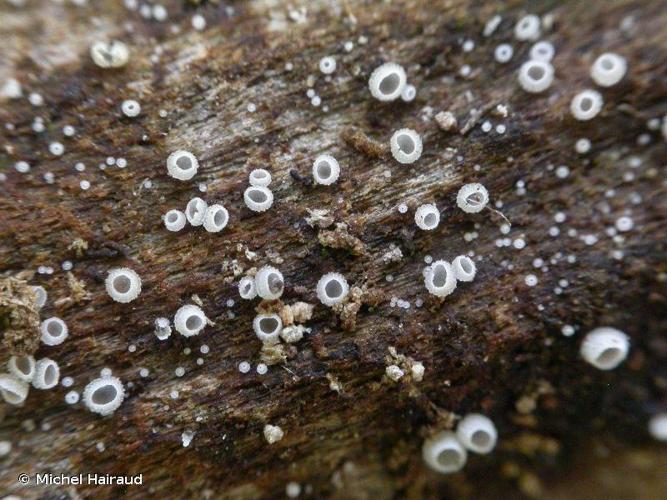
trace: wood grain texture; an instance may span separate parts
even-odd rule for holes
[[[647,120],[667,114],[667,8],[652,1],[587,2],[357,1],[308,1],[306,22],[291,21],[289,11],[300,5],[280,0],[189,5],[168,1],[169,22],[147,21],[118,2],[105,0],[83,7],[34,1],[22,8],[0,5],[0,81],[17,77],[25,93],[41,92],[46,103],[37,109],[25,99],[0,103],[0,169],[7,177],[0,185],[0,272],[44,285],[50,296],[41,318],[57,315],[68,323],[71,335],[61,347],[40,347],[35,356],[54,358],[79,391],[106,366],[127,385],[127,398],[115,414],[105,419],[63,401],[67,388],[31,392],[24,407],[2,407],[0,440],[13,441],[13,453],[0,460],[0,492],[31,498],[78,497],[281,498],[289,481],[299,482],[307,498],[476,498],[499,495],[550,498],[614,498],[614,490],[567,490],[586,481],[568,467],[641,452],[653,470],[661,465],[645,429],[649,416],[667,405],[665,142],[659,131],[647,130]],[[286,360],[259,376],[260,346],[250,325],[260,303],[240,300],[235,286],[242,275],[266,263],[280,268],[288,283],[282,301],[316,303],[315,286],[321,274],[337,270],[361,290],[357,305],[341,315],[318,304],[305,339],[285,349]],[[427,471],[420,454],[424,437],[472,411],[488,414],[499,428],[500,444],[491,456],[471,456],[463,473],[446,477]],[[544,95],[528,95],[519,88],[515,74],[531,45],[513,40],[513,24],[524,12],[553,15],[554,27],[543,35],[556,46],[556,81]],[[605,109],[593,122],[575,123],[568,110],[574,93],[591,86],[589,65],[603,51],[617,51],[629,60],[629,75],[617,86],[603,90]],[[598,372],[577,357],[582,335],[599,325],[614,325],[630,335],[633,349],[627,363],[611,373]],[[467,251],[479,256],[477,278],[441,302],[427,295],[422,278],[425,255],[449,260]],[[219,235],[191,227],[175,235],[164,230],[160,216],[172,207],[182,209],[193,195],[226,205],[231,224]],[[21,487],[15,479],[22,472],[143,474],[143,487]],[[415,102],[383,104],[371,99],[366,82],[372,69],[389,59],[403,64],[418,93]],[[156,340],[152,325],[156,316],[170,317],[196,294],[214,324],[197,337]],[[469,216],[455,206],[456,193],[463,183],[481,181],[513,225],[509,236],[500,234],[501,217],[489,210]],[[424,154],[415,165],[403,166],[376,149],[399,127],[414,127],[424,139]],[[144,279],[141,297],[127,306],[111,302],[102,282],[109,268],[131,266]],[[275,202],[270,211],[255,215],[242,204],[249,171],[262,166],[272,173]],[[95,67],[88,55],[89,43],[108,36],[127,42],[133,54],[126,68],[110,71]],[[393,384],[383,377],[390,346],[426,366],[424,381]],[[486,110],[480,119],[507,126],[504,134],[471,126],[466,134],[442,132],[433,117],[438,111],[451,110],[464,128],[472,109]],[[165,157],[182,147],[198,156],[201,170],[192,181],[179,182],[166,176]],[[313,187],[309,182],[312,159],[320,153],[333,154],[343,167],[335,187]],[[425,234],[412,220],[417,205],[433,202],[443,211],[439,229]],[[615,242],[606,232],[619,216],[630,214],[636,227]],[[493,61],[493,48],[504,41],[514,44],[515,56],[507,66]],[[328,82],[316,65],[325,55],[336,55],[339,68]],[[143,113],[134,120],[121,115],[120,103],[129,97],[140,101]],[[281,426],[286,437],[269,447],[261,433],[265,423]],[[327,210],[331,224],[324,228],[306,222],[313,209]],[[481,36],[484,23],[497,12],[504,20],[491,38]],[[573,143],[582,136],[593,141],[592,153],[577,156]],[[189,22],[195,11],[207,17],[207,30],[195,32]],[[97,168],[108,157],[127,158],[128,168]],[[524,250],[495,245],[503,237],[525,239]],[[56,158],[47,151],[50,141],[64,142],[66,154]],[[35,115],[45,118],[46,131],[38,135],[30,129]],[[32,165],[30,174],[15,173],[12,165],[22,159]],[[305,93],[312,86],[323,103],[313,107]],[[202,343],[211,347],[201,366],[195,363]],[[66,123],[76,127],[76,136],[64,139],[61,129]],[[189,448],[180,443],[185,429],[196,433]],[[560,334],[566,323],[578,327],[574,338]],[[553,170],[567,164],[570,176],[560,180]],[[661,492],[665,476],[646,474]],[[254,369],[244,376],[236,367],[246,359]],[[396,247],[403,255],[397,262],[383,257]],[[33,274],[39,266],[53,266],[54,275]],[[65,259],[75,263],[70,276],[59,268]],[[527,288],[524,277],[536,273],[539,285]],[[507,118],[494,114],[496,104],[508,105]],[[392,298],[409,301],[410,309],[392,307]],[[464,39],[476,41],[472,53],[460,49]],[[545,260],[548,272],[532,267],[536,257]],[[568,216],[561,225],[552,219],[559,210]],[[628,481],[644,478],[630,466]],[[53,185],[43,181],[45,171],[55,174]],[[92,182],[87,192],[78,187],[82,178]],[[598,242],[587,246],[584,235],[595,235]],[[638,145],[640,135],[649,133],[650,143]],[[472,68],[469,78],[459,74],[465,64]],[[558,238],[547,232],[559,225]]]

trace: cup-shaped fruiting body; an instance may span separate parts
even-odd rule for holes
[[[480,414],[467,414],[459,423],[456,430],[456,435],[461,444],[470,451],[479,454],[489,454],[494,448],[497,441],[497,431],[495,426],[489,418]]]
[[[154,322],[154,328],[156,337],[160,340],[165,340],[171,336],[172,330],[170,322],[168,318],[162,317],[157,317]]]
[[[340,167],[338,161],[332,156],[326,154],[322,154],[317,157],[313,163],[312,168],[312,172],[313,178],[316,184],[326,185],[330,185],[334,183],[338,180],[340,173]]]
[[[648,428],[650,435],[655,439],[662,442],[667,442],[667,413],[660,413],[651,417],[649,421]]]
[[[206,213],[208,206],[206,202],[202,198],[196,197],[190,200],[186,206],[185,214],[188,222],[193,226],[200,226],[203,224]]]
[[[254,169],[249,175],[249,182],[251,186],[262,187],[268,187],[272,180],[272,176],[267,170],[263,169]]]
[[[599,327],[589,332],[583,340],[580,349],[580,353],[584,360],[600,370],[612,370],[621,364],[626,358],[628,354],[630,345],[628,337],[623,332],[611,327]]]
[[[416,87],[413,85],[409,84],[404,86],[404,88],[401,94],[401,99],[405,102],[410,102],[414,100],[416,96]]]
[[[167,160],[167,166],[168,174],[175,179],[184,181],[193,178],[197,172],[199,166],[197,158],[190,152],[183,150],[179,150],[170,154]]]
[[[276,314],[258,314],[253,321],[253,329],[257,337],[265,344],[273,344],[277,343],[283,326],[281,318]]]
[[[48,295],[44,287],[38,285],[36,286],[32,286],[31,288],[35,295],[35,305],[37,309],[41,309],[45,304],[47,300]]]
[[[533,93],[539,93],[549,88],[554,79],[554,68],[549,62],[541,60],[529,60],[522,65],[519,71],[518,79],[521,86],[526,92]]]
[[[452,263],[452,266],[455,276],[458,281],[467,282],[473,281],[476,274],[476,266],[473,260],[469,257],[464,255],[460,255],[455,258]]]
[[[349,286],[345,278],[342,274],[332,272],[326,274],[321,277],[317,284],[316,291],[318,299],[325,305],[330,307],[343,301],[346,297],[349,291]]]
[[[246,300],[250,300],[254,299],[257,295],[255,280],[254,278],[249,276],[244,276],[239,282],[238,288],[239,290],[239,294],[242,298]]]
[[[43,321],[40,325],[41,341],[48,346],[53,346],[61,344],[68,336],[68,327],[62,319],[56,317],[52,317]]]
[[[219,232],[226,227],[229,219],[229,215],[227,209],[223,206],[218,204],[214,204],[207,207],[205,214],[203,224],[205,230],[209,232]]]
[[[249,209],[255,212],[263,212],[267,210],[272,206],[274,198],[271,190],[266,187],[258,186],[249,186],[244,193],[244,202]]]
[[[136,299],[141,292],[142,287],[142,283],[141,279],[137,273],[131,269],[127,268],[115,268],[110,270],[105,282],[107,292],[113,300],[122,303],[128,303]]]
[[[103,41],[98,41],[92,44],[90,48],[90,54],[93,61],[98,67],[105,68],[118,68],[124,66],[129,59],[129,51],[127,46],[125,43],[115,40],[109,42]]]
[[[19,405],[23,403],[28,395],[29,387],[27,383],[12,374],[2,373],[0,376],[0,394],[6,403],[14,405]]]
[[[390,142],[390,146],[393,157],[400,163],[405,164],[411,164],[418,160],[421,156],[423,147],[421,138],[415,130],[405,128],[396,131],[392,136]]]
[[[540,35],[540,30],[541,22],[539,17],[533,14],[522,17],[515,26],[515,31],[514,31],[516,39],[523,41],[534,41],[538,39]]]
[[[434,204],[425,204],[418,207],[415,213],[415,223],[420,229],[428,231],[433,230],[439,225],[440,219],[440,212]]]
[[[207,319],[202,309],[195,305],[189,304],[183,306],[177,310],[174,319],[174,327],[182,336],[189,337],[198,335],[206,325]]]
[[[24,356],[12,356],[9,360],[7,365],[9,373],[15,376],[26,383],[30,383],[34,376],[36,363],[34,357],[30,355]]]
[[[460,209],[467,213],[477,213],[483,210],[486,206],[489,200],[488,190],[481,183],[470,183],[461,187],[457,195],[457,204]]]
[[[424,275],[425,285],[428,291],[435,296],[443,298],[451,294],[456,289],[457,280],[453,268],[449,262],[442,260],[434,261],[429,267],[426,268]]]
[[[608,52],[601,55],[594,61],[590,71],[591,77],[597,85],[604,87],[610,87],[618,83],[625,75],[627,71],[627,62],[625,58],[617,54]]]
[[[37,361],[35,365],[35,372],[32,381],[32,385],[37,389],[45,390],[53,388],[58,384],[60,375],[59,365],[54,361],[48,358],[44,358]]]
[[[320,71],[324,74],[329,75],[335,72],[337,66],[336,59],[331,56],[327,56],[322,58],[319,62],[319,67]]]
[[[125,395],[123,384],[118,378],[111,376],[105,376],[93,380],[86,386],[83,392],[83,400],[84,404],[89,411],[105,416],[112,414],[121,404]]]
[[[580,121],[585,121],[593,119],[601,111],[603,103],[603,99],[600,93],[594,90],[588,89],[575,95],[571,102],[570,109],[574,118]]]
[[[271,300],[277,299],[282,295],[284,288],[284,279],[282,273],[277,269],[271,266],[263,266],[257,273],[255,277],[256,292],[262,299]]]
[[[443,431],[425,440],[422,449],[422,455],[423,459],[428,466],[435,471],[440,473],[447,474],[458,472],[465,466],[467,459],[467,453],[465,448],[458,440],[455,434],[450,431]]]
[[[141,108],[140,104],[135,100],[124,100],[121,105],[121,112],[128,117],[135,117],[139,115]]]
[[[166,229],[173,232],[177,232],[181,230],[185,227],[187,220],[185,214],[181,211],[176,209],[172,209],[165,214],[163,218]]]
[[[385,102],[394,100],[400,97],[407,81],[407,77],[403,67],[393,62],[389,62],[382,65],[375,69],[371,75],[369,81],[369,88],[372,96],[377,99]]]
[[[501,44],[496,47],[494,52],[494,56],[495,60],[499,63],[504,64],[508,62],[512,59],[513,53],[513,47],[508,44]]]
[[[270,445],[281,440],[284,436],[284,431],[278,426],[268,424],[263,428],[263,433],[266,440]]]
[[[537,60],[546,62],[550,62],[553,58],[555,54],[555,50],[553,44],[547,41],[541,41],[536,43],[531,47],[530,54],[530,59]]]

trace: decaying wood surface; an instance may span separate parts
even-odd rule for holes
[[[667,406],[665,143],[659,131],[647,129],[647,121],[667,113],[667,9],[658,1],[590,2],[354,1],[206,3],[200,6],[167,1],[168,22],[151,21],[111,0],[83,6],[29,0],[25,6],[0,5],[0,83],[11,77],[20,80],[25,98],[2,101],[0,143],[0,272],[46,288],[50,298],[40,317],[59,316],[69,324],[70,336],[60,347],[40,346],[35,356],[55,359],[74,386],[30,393],[23,407],[3,406],[0,439],[13,442],[12,453],[0,460],[0,492],[28,498],[132,497],[280,498],[289,482],[299,483],[304,497],[367,498],[478,498],[498,495],[549,498],[650,498],[666,488],[664,453],[647,435],[646,420]],[[265,376],[254,373],[262,354],[250,324],[260,303],[240,300],[236,288],[239,277],[269,262],[281,269],[288,285],[281,303],[317,302],[313,287],[324,272],[341,271],[358,290],[343,312],[317,305],[305,339],[284,348],[283,357]],[[500,431],[499,447],[489,456],[470,456],[464,472],[446,477],[430,472],[420,459],[423,438],[473,411],[488,414]],[[520,90],[515,75],[531,44],[514,40],[513,23],[528,11],[553,21],[542,37],[556,44],[556,81],[546,93],[532,96]],[[571,97],[590,86],[589,65],[603,51],[618,51],[629,60],[629,75],[617,86],[603,90],[604,112],[590,123],[575,122],[568,111]],[[428,295],[421,280],[425,256],[449,259],[469,251],[480,257],[477,278],[441,302]],[[582,335],[600,325],[614,325],[632,336],[632,352],[625,365],[611,372],[599,372],[578,358]],[[172,207],[182,209],[193,195],[221,202],[230,210],[231,225],[218,235],[193,227],[176,234],[165,231],[160,216]],[[113,416],[104,419],[63,400],[67,390],[80,390],[106,366],[126,384],[127,398]],[[21,472],[143,474],[143,487],[24,487],[16,479]],[[383,104],[371,99],[366,83],[371,70],[389,59],[403,64],[418,91],[415,102]],[[171,316],[196,294],[213,323],[199,337],[156,340],[152,324],[157,316]],[[501,216],[488,210],[472,216],[456,209],[455,196],[462,183],[482,181],[513,226],[509,235],[500,234]],[[119,266],[133,267],[143,277],[143,294],[128,306],[112,302],[101,283],[108,269]],[[253,214],[242,204],[249,171],[260,166],[271,170],[276,203],[264,214]],[[424,141],[424,156],[412,166],[401,166],[386,153],[389,136],[402,126],[417,129]],[[128,66],[118,70],[97,69],[87,53],[92,41],[122,39],[132,48]],[[390,382],[384,375],[391,349],[426,365],[424,381]],[[166,176],[165,158],[178,147],[190,150],[200,159],[200,171],[192,181],[180,182]],[[334,155],[342,165],[341,180],[333,187],[314,187],[310,181],[311,160],[322,151]],[[442,211],[441,227],[429,234],[415,228],[414,208],[434,201]],[[440,130],[434,114],[449,109],[464,129],[474,108],[485,112],[465,134]],[[515,56],[506,66],[494,62],[493,49],[502,41],[514,44]],[[319,73],[316,63],[325,55],[335,55],[339,67],[330,80]],[[615,240],[605,231],[628,213],[635,227]],[[129,97],[141,102],[142,114],[134,120],[121,115],[120,103]],[[261,434],[265,423],[281,426],[286,437],[269,446]],[[496,13],[504,18],[494,35],[482,37],[483,25]],[[592,140],[592,152],[578,156],[573,145],[580,136]],[[503,237],[526,239],[525,249],[495,246]],[[3,363],[12,324],[2,309]],[[207,17],[206,30],[194,31],[189,20],[196,11]],[[108,157],[127,158],[127,168],[98,168]],[[63,142],[66,153],[56,158],[47,150],[51,141]],[[31,106],[25,96],[34,91],[44,95],[43,107]],[[36,115],[43,117],[47,129],[38,135],[30,128]],[[323,102],[315,108],[305,93],[311,86]],[[28,175],[12,169],[20,159],[32,164]],[[553,170],[567,164],[571,175],[561,180]],[[195,432],[191,445],[182,447],[182,432]],[[540,281],[531,289],[523,280],[533,272]],[[563,325],[576,325],[574,337],[561,335]],[[409,310],[392,306],[392,298],[410,302]],[[536,257],[545,260],[548,272],[532,267]],[[77,130],[69,139],[60,130],[69,123]],[[248,360],[254,369],[240,374],[238,363]],[[53,275],[35,273],[41,265],[54,267]],[[472,53],[461,50],[466,39],[476,42]],[[485,134],[479,125],[489,119],[495,129]],[[60,269],[66,259],[75,264],[70,274]],[[508,117],[498,116],[496,105],[507,105]],[[568,216],[561,225],[553,221],[559,210]],[[43,181],[46,171],[55,174],[53,185]],[[92,184],[87,192],[78,187],[83,178]],[[551,226],[560,226],[560,236],[549,236]]]

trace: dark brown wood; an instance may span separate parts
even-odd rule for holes
[[[78,392],[106,366],[126,384],[127,398],[113,416],[101,418],[63,399],[69,389],[31,390],[24,407],[1,407],[0,439],[13,442],[12,452],[0,460],[0,492],[27,497],[281,498],[289,481],[302,485],[302,496],[320,498],[632,498],[658,498],[665,488],[664,449],[650,440],[645,425],[652,414],[667,409],[667,364],[665,143],[660,131],[647,129],[647,121],[667,114],[667,9],[658,1],[578,2],[364,1],[307,2],[305,23],[290,19],[297,2],[265,1],[202,4],[167,2],[168,22],[147,21],[118,2],[105,0],[82,7],[45,2],[0,6],[0,83],[13,76],[22,83],[24,98],[0,103],[0,124],[0,266],[2,276],[44,286],[50,297],[40,317],[59,316],[69,324],[70,336],[60,347],[38,347],[35,356],[53,358]],[[423,439],[469,412],[491,416],[501,434],[498,448],[488,456],[471,456],[463,473],[445,477],[427,470],[420,456]],[[527,12],[551,17],[554,26],[542,35],[556,45],[556,81],[546,93],[531,96],[520,89],[516,75],[532,44],[514,40],[514,22]],[[303,341],[263,353],[250,325],[258,309],[279,311],[299,301],[317,305]],[[619,85],[603,90],[603,112],[591,122],[575,122],[568,109],[573,94],[594,85],[589,76],[590,63],[603,51],[617,51],[628,59],[629,73]],[[477,278],[441,302],[426,293],[422,277],[425,256],[448,259],[469,251],[480,257]],[[600,325],[614,325],[632,337],[631,356],[619,369],[603,373],[584,363],[577,354],[583,334]],[[229,208],[230,226],[218,235],[190,227],[177,234],[166,232],[159,217],[171,208],[183,208],[194,195]],[[22,487],[16,480],[21,472],[143,474],[143,486]],[[389,59],[403,64],[418,93],[414,102],[382,104],[372,99],[366,86],[371,70]],[[288,286],[280,304],[241,301],[235,288],[240,277],[266,263],[281,268]],[[199,337],[156,340],[153,319],[172,315],[195,295],[213,323]],[[501,216],[489,210],[470,216],[455,207],[457,189],[472,181],[482,182],[513,226],[509,235],[500,234]],[[103,290],[107,270],[119,266],[133,267],[143,278],[143,294],[129,305],[114,303]],[[276,202],[269,211],[255,215],[242,204],[249,171],[260,166],[271,171]],[[126,41],[132,52],[127,67],[116,70],[97,69],[87,53],[90,43],[107,37]],[[318,305],[314,289],[321,274],[341,271],[354,287],[349,303],[334,310]],[[424,141],[424,155],[414,165],[399,165],[387,152],[390,135],[402,126],[417,129]],[[195,153],[201,169],[192,181],[180,182],[166,176],[166,157],[180,147]],[[314,156],[333,153],[343,167],[340,180],[332,187],[313,187],[309,173]],[[390,382],[384,375],[387,364],[396,362],[389,349],[427,367],[423,381]],[[2,363],[18,328],[6,305],[17,293],[1,285]],[[416,206],[433,201],[443,211],[440,228],[426,234],[412,220]],[[616,242],[605,231],[628,212],[636,226]],[[502,41],[514,44],[515,56],[506,66],[494,62],[493,50]],[[317,71],[319,58],[334,54],[339,66],[329,82]],[[442,131],[434,117],[440,111],[454,112],[461,130]],[[285,438],[269,446],[261,433],[266,423],[282,427]],[[123,99],[139,100],[143,112],[134,120],[120,114]],[[482,37],[483,25],[496,13],[504,18],[493,36]],[[578,156],[573,143],[582,136],[592,140],[592,152]],[[193,31],[190,17],[197,11],[207,17],[206,31]],[[127,168],[97,168],[108,157],[127,158]],[[527,248],[497,247],[498,238],[525,239]],[[481,131],[484,120],[507,126],[504,133]],[[47,148],[53,140],[65,144],[65,154],[55,158]],[[21,175],[12,168],[20,159],[31,163],[31,173]],[[39,91],[46,104],[35,108],[24,96]],[[274,362],[265,376],[254,372],[259,359]],[[31,128],[35,116],[42,116],[47,130],[37,135]],[[323,102],[315,108],[305,93],[311,86]],[[560,180],[553,169],[567,164],[571,175]],[[578,327],[573,338],[560,334],[566,324]],[[184,431],[195,432],[190,446],[181,446]],[[62,126],[74,125],[75,137],[63,138]],[[532,267],[535,258],[544,259],[548,273]],[[250,374],[238,372],[241,360],[253,364]],[[408,300],[411,308],[392,307],[392,299]],[[466,38],[476,43],[470,54],[460,48]],[[529,273],[539,277],[535,288],[523,283]],[[53,266],[53,275],[35,273],[39,266]],[[70,274],[59,268],[68,259],[75,265]],[[553,221],[559,210],[568,216],[561,225]],[[507,105],[508,117],[498,115],[497,104]],[[582,241],[585,234],[598,238],[591,246]],[[78,185],[84,178],[92,184],[85,192]]]

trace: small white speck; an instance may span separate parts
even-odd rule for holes
[[[556,168],[556,176],[561,179],[564,179],[568,177],[570,172],[569,167],[563,165]]]
[[[625,232],[629,231],[633,228],[634,224],[633,219],[627,216],[624,216],[617,219],[615,223],[616,229],[620,232]]]
[[[194,14],[191,20],[191,24],[192,26],[195,30],[200,31],[204,30],[206,26],[206,21],[205,19],[202,15],[198,14]]]
[[[81,182],[80,180],[80,188],[83,190],[88,190],[91,186],[90,182],[86,180],[82,180]]]
[[[56,156],[61,156],[64,152],[65,149],[63,144],[58,142],[53,142],[49,144],[49,149],[50,153]]]
[[[564,325],[561,330],[562,334],[567,337],[571,336],[575,333],[575,329],[573,326],[569,325]]]
[[[526,285],[530,287],[534,286],[538,283],[538,279],[535,275],[531,274],[530,274],[526,276],[524,280]]]
[[[250,370],[250,364],[246,361],[242,361],[244,362],[239,363],[238,368],[241,373],[248,373]]]

